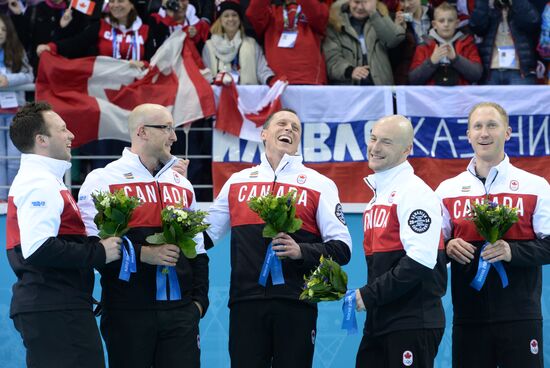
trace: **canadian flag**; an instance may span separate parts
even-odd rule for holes
[[[215,103],[212,88],[199,69],[189,51],[184,48],[185,33],[178,29],[168,38],[153,57],[149,68],[141,70],[130,66],[128,61],[102,56],[69,60],[46,52],[41,55],[36,85],[36,100],[47,101],[65,121],[71,131],[75,134],[74,147],[99,139],[110,139],[129,140],[127,122],[130,111],[138,105],[145,103],[154,103],[166,106],[172,113],[176,126],[192,122],[215,114]]]
[[[264,123],[269,115],[281,109],[281,96],[289,82],[279,80],[268,90],[264,90],[263,93],[249,93],[239,97],[239,92],[234,82],[227,86],[222,86],[217,109],[215,128],[229,133],[238,136],[243,139],[261,142],[260,134]],[[248,93],[245,89],[241,93]]]
[[[95,2],[94,2],[90,0],[71,0],[71,7],[82,13],[89,15],[93,13],[95,6]]]

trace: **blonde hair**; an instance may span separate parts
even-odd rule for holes
[[[434,9],[434,17],[435,19],[436,12],[449,11],[455,12],[454,13],[457,18],[458,17],[458,13],[456,7],[453,5],[445,1],[444,1]]]
[[[494,102],[483,102],[476,104],[471,110],[468,116],[468,127],[470,127],[471,119],[471,118],[473,114],[476,110],[481,108],[488,107],[495,109],[498,112],[506,126],[507,128],[509,125],[509,118],[507,113],[504,108],[500,105]]]

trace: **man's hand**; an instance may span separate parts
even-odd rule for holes
[[[369,66],[357,66],[359,67],[355,67],[352,72],[351,77],[353,80],[357,80],[359,81],[368,77],[370,73],[369,68]]]
[[[153,265],[170,266],[175,266],[179,258],[180,254],[180,249],[178,246],[171,244],[164,244],[159,246],[143,246],[141,249],[141,253],[140,258],[141,262],[146,263]]]
[[[285,258],[289,258],[295,260],[302,259],[302,255],[300,247],[295,241],[295,240],[285,233],[278,233],[272,241],[272,247],[276,254],[280,259]]]
[[[365,0],[364,4],[364,8],[368,15],[370,16],[374,14],[377,10],[377,0]]]
[[[453,259],[459,263],[464,265],[470,263],[474,259],[475,247],[471,244],[467,242],[460,238],[456,238],[449,241],[446,246],[446,252],[449,257]]]
[[[188,168],[190,161],[187,159],[178,159],[174,165],[171,168],[179,174],[187,178]]]
[[[100,242],[103,246],[105,250],[106,257],[105,264],[121,259],[121,247],[122,239],[119,237],[110,237],[105,239],[100,240]]]
[[[9,84],[7,77],[4,75],[0,75],[0,87],[7,87]]]
[[[444,57],[447,56],[447,49],[443,46],[436,45],[430,58],[430,60],[432,63],[433,64],[439,64],[440,60]]]
[[[512,258],[511,249],[509,243],[501,239],[494,243],[487,245],[481,254],[481,257],[486,261],[490,263],[494,263],[500,261],[510,262]]]
[[[356,302],[356,311],[365,311],[366,309],[360,293],[359,289],[357,289],[355,290]]]
[[[15,15],[19,15],[23,13],[23,10],[19,1],[15,0],[9,0],[8,5],[8,7],[13,14]]]

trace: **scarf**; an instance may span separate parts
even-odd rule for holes
[[[226,34],[220,35],[214,34],[211,38],[214,46],[215,52],[217,58],[225,63],[231,63],[235,58],[238,54],[242,41],[240,31],[238,31],[232,40],[228,39]]]

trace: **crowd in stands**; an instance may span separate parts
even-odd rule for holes
[[[184,57],[192,57],[200,69],[210,68],[213,83],[261,84],[270,85],[281,79],[300,85],[441,85],[445,86],[477,84],[506,85],[547,83],[546,65],[550,59],[550,4],[543,0],[382,0],[227,0],[72,0],[0,0],[0,87],[11,87],[32,81],[37,72],[40,55],[44,52],[52,52],[70,58],[99,55],[128,60],[137,68],[147,67],[147,62],[174,30],[183,29],[187,34]],[[0,124],[8,127],[16,106],[1,105]],[[17,154],[10,145],[5,129],[0,136],[1,155],[10,156]],[[0,170],[0,185],[9,183],[15,169],[6,164]],[[23,101],[21,93],[0,99],[15,98],[19,107]],[[0,201],[5,199],[6,190],[0,190]]]

